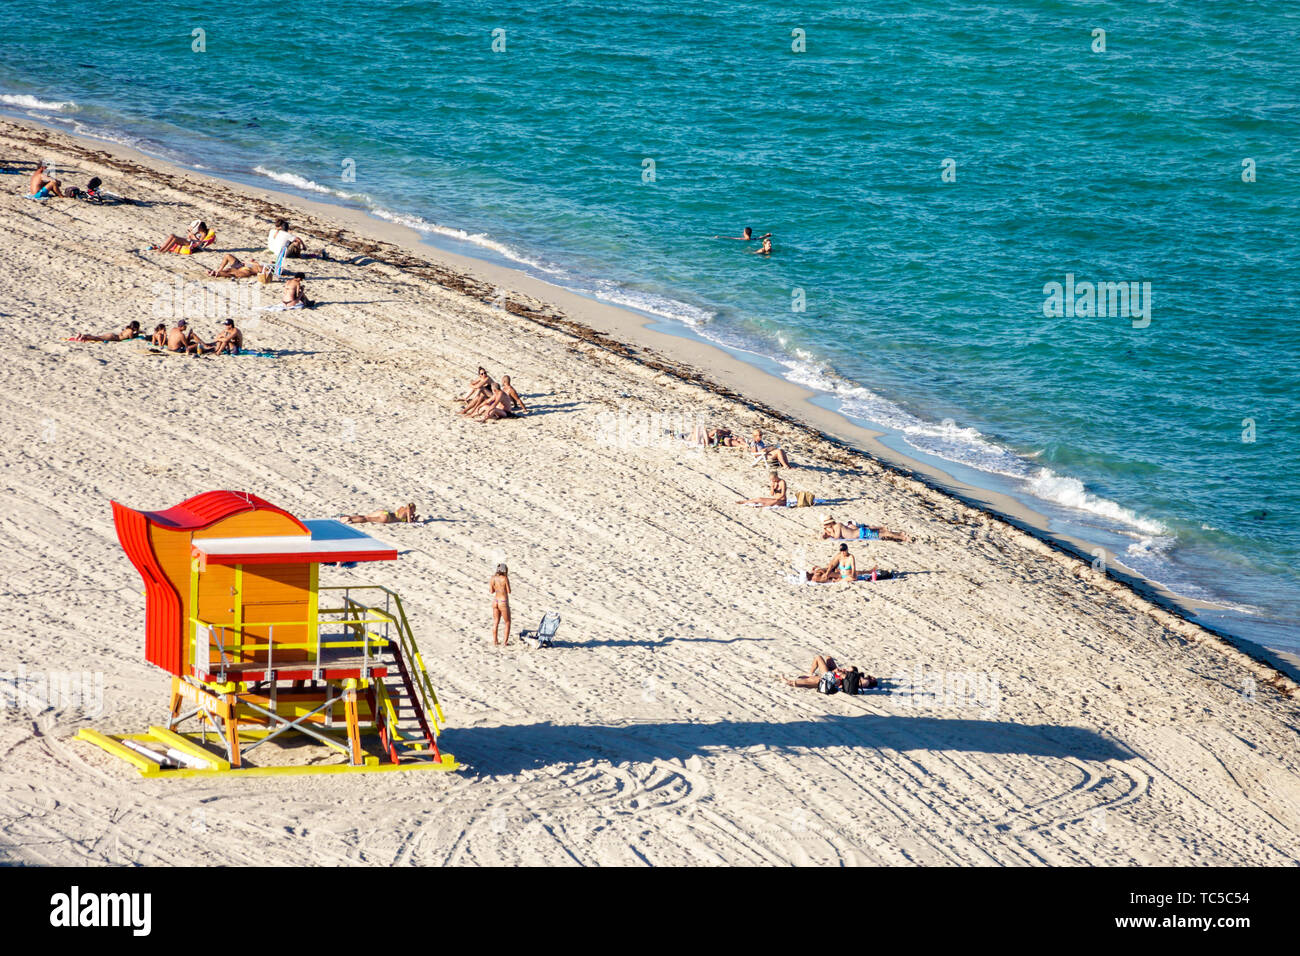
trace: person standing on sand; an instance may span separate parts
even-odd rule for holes
[[[511,623],[511,614],[509,602],[510,588],[507,565],[503,563],[497,565],[496,572],[490,580],[490,592],[493,597],[493,639],[494,645],[500,643],[498,639],[498,627],[503,621],[505,632],[505,639],[504,644],[508,646]]]

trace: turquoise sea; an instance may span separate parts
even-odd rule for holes
[[[844,3],[810,0],[800,5],[425,2],[197,5],[66,0],[38,31],[21,25],[19,6],[7,3],[0,38],[0,110],[121,142],[216,175],[355,205],[422,230],[434,243],[511,264],[573,289],[658,316],[665,327],[718,342],[819,393],[818,402],[885,430],[889,445],[967,481],[1013,494],[1047,516],[1053,530],[1079,535],[1172,591],[1212,604],[1202,621],[1272,647],[1300,651],[1300,420],[1296,400],[1300,363],[1300,52],[1300,9],[1291,3]],[[775,235],[770,259],[713,234],[737,235],[745,224]],[[1045,308],[1052,282],[1073,285],[1073,308]],[[1099,310],[1087,308],[1086,283],[1110,283]],[[1119,291],[1140,296],[1122,313]]]

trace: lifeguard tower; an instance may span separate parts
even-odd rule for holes
[[[172,675],[168,721],[144,734],[115,737],[86,729],[79,735],[132,762],[146,775],[187,775],[234,770],[260,773],[400,769],[456,769],[454,758],[440,752],[436,738],[444,718],[397,593],[381,585],[320,587],[320,565],[396,560],[396,549],[334,519],[303,521],[255,495],[227,490],[203,493],[164,511],[147,512],[112,503],[117,534],[125,552],[146,583],[146,660]],[[285,732],[304,735],[344,754],[344,763],[246,767],[247,754]],[[366,753],[361,744],[366,730],[376,735],[383,756]],[[180,733],[181,724],[196,719],[198,732]]]

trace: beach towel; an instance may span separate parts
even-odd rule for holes
[[[268,312],[297,310],[305,308],[305,303],[300,302],[290,305],[286,305],[283,303],[278,303],[270,306],[260,307],[259,311],[268,311]]]
[[[42,201],[51,198],[44,186],[38,193],[32,194],[24,194],[24,198]]]

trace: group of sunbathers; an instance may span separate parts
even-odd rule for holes
[[[236,327],[233,319],[227,318],[216,338],[211,343],[202,341],[189,327],[187,320],[181,319],[169,330],[164,322],[156,325],[152,336],[148,336],[151,346],[171,352],[197,355],[206,354],[240,354],[244,343],[242,332]],[[80,342],[114,342],[146,337],[141,329],[139,321],[132,321],[119,332],[100,334],[83,333],[72,336],[67,341]]]
[[[463,407],[459,413],[481,423],[498,419],[514,417],[521,414],[528,414],[528,410],[520,395],[512,385],[509,376],[502,376],[500,383],[495,382],[483,367],[479,367],[475,379],[471,382],[468,393],[460,399]]]
[[[167,351],[195,355],[228,353],[234,355],[240,354],[244,345],[242,332],[236,327],[233,318],[226,318],[216,338],[211,342],[204,342],[189,326],[187,320],[181,319],[170,329],[161,323],[156,326],[150,344]]]
[[[786,453],[780,445],[769,445],[763,438],[761,429],[755,428],[750,439],[745,439],[725,427],[711,428],[701,424],[696,424],[687,440],[689,444],[704,447],[730,447],[745,448],[755,455],[755,465],[765,462],[782,467],[793,467],[790,462]]]
[[[189,254],[211,247],[216,237],[216,231],[210,228],[205,221],[196,219],[190,223],[185,236],[168,235],[160,244],[148,247],[152,251]],[[276,219],[268,235],[267,249],[278,259],[283,248],[285,258],[329,258],[324,248],[317,253],[308,253],[304,240],[288,231],[288,223],[283,219]],[[258,277],[263,283],[271,280],[273,267],[251,258],[242,260],[232,253],[225,253],[216,268],[205,270],[208,277],[237,279]],[[305,272],[285,273],[285,294],[279,308],[285,310],[308,308],[312,305],[304,290]]]

